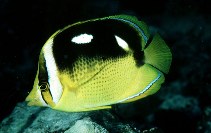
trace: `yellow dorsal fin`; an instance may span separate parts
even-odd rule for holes
[[[160,36],[159,34],[156,34],[149,45],[144,51],[145,59],[145,63],[149,64],[155,67],[161,71],[167,74],[169,71],[169,70],[171,63],[172,59],[172,55],[170,50],[169,48],[164,41]]]

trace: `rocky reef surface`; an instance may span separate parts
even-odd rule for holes
[[[18,103],[14,110],[13,111],[10,116],[3,120],[0,124],[0,133],[107,133],[112,132],[133,133],[138,132],[138,130],[130,125],[126,123],[121,122],[119,119],[108,110],[104,110],[88,112],[72,113],[63,112],[50,109],[51,108],[31,107],[27,106],[25,102],[21,103]]]

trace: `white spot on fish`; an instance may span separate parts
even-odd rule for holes
[[[125,50],[125,51],[129,51],[130,50],[128,44],[121,38],[115,35],[115,38],[119,46]]]
[[[93,36],[89,34],[88,34],[84,33],[86,34],[81,34],[72,38],[71,42],[73,42],[77,44],[85,44],[90,43],[93,38]]]

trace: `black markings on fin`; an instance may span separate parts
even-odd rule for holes
[[[145,49],[149,46],[152,41],[153,37],[154,36],[150,36],[144,48]]]
[[[146,43],[148,39],[144,32],[138,25],[131,21],[126,19],[120,18],[111,18],[114,19],[119,20],[130,24],[131,25],[140,32],[145,42]]]

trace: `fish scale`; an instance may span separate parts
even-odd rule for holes
[[[80,97],[77,98],[80,100],[84,100],[84,104],[87,103],[87,104],[93,106],[97,106],[94,104],[102,103],[100,104],[106,105],[113,104],[118,101],[125,97],[123,92],[127,92],[129,83],[131,80],[128,80],[128,76],[132,80],[135,75],[135,72],[133,72],[138,70],[138,68],[134,69],[135,65],[135,61],[133,59],[132,55],[127,56],[129,57],[124,58],[120,58],[116,60],[112,60],[108,61],[110,65],[104,69],[89,82],[83,86],[80,87],[79,90]],[[88,85],[89,87],[90,85],[91,91],[85,89]],[[126,95],[130,96],[132,94],[128,93]],[[116,95],[120,95],[117,98]],[[138,89],[136,88],[130,88],[133,89]],[[114,83],[118,82],[117,83],[117,84]],[[125,66],[123,67],[120,66]],[[82,97],[87,97],[85,98]]]

